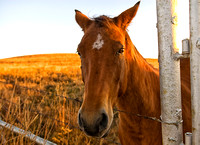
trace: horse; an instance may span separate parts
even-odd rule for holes
[[[159,69],[156,69],[145,60],[133,44],[127,32],[127,28],[136,14],[140,3],[138,1],[134,6],[126,10],[116,17],[110,18],[104,15],[94,18],[90,18],[79,11],[75,9],[75,18],[77,23],[83,30],[84,34],[78,46],[77,51],[81,61],[82,81],[83,79],[84,87],[83,102],[78,113],[78,123],[81,130],[85,132],[86,135],[101,138],[105,137],[109,132],[113,119],[113,109],[115,106],[119,109],[124,111],[119,112],[119,120],[118,129],[120,142],[124,145],[158,145],[162,144],[161,123],[156,121],[128,114],[123,112],[130,112],[134,114],[138,114],[160,118],[161,115],[160,94]],[[181,90],[182,96],[183,124],[183,132],[191,131],[191,110],[190,93],[189,64],[188,58],[181,61]]]

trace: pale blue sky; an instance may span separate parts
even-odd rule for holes
[[[36,54],[57,53],[76,53],[77,46],[83,34],[83,33],[75,21],[75,14],[74,10],[77,9],[88,16],[93,17],[104,14],[113,17],[118,15],[125,10],[133,6],[138,0],[75,0],[71,1],[67,0],[0,0],[0,50],[1,48],[0,58],[5,58],[17,56]],[[147,58],[157,58],[158,54],[156,21],[156,0],[142,0],[136,18],[132,22],[128,29],[129,34],[134,44],[142,55]],[[182,15],[180,18],[183,29],[182,30],[181,39],[188,37],[188,0],[179,0],[181,3],[180,7]]]

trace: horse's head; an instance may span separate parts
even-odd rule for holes
[[[80,56],[81,60],[82,77],[85,85],[85,89],[83,97],[83,103],[79,111],[78,118],[79,125],[82,130],[88,135],[98,137],[103,137],[108,131],[111,125],[113,118],[113,107],[118,97],[123,94],[126,88],[127,76],[127,54],[131,52],[125,47],[128,45],[126,39],[127,36],[126,29],[133,18],[136,14],[137,10],[139,6],[139,1],[135,6],[127,10],[122,13],[117,17],[113,18],[109,18],[105,16],[101,16],[97,18],[90,19],[79,11],[76,10],[76,20],[79,25],[84,31],[84,35],[78,47],[77,51]]]

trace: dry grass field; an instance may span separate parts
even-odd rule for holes
[[[119,141],[117,131],[117,113],[115,113],[115,119],[111,130],[109,136],[104,139],[96,139],[85,136],[78,128],[77,121],[77,113],[81,103],[74,100],[65,99],[68,98],[72,98],[81,100],[84,88],[81,78],[80,64],[80,60],[77,54],[47,54],[45,55],[38,55],[18,57],[0,60],[0,118],[4,121],[14,125],[20,128],[31,132],[41,137],[58,144],[80,145],[84,144],[89,145],[98,145],[115,144]],[[0,144],[36,144],[35,142],[28,139],[21,135],[4,128],[0,128]],[[147,61],[157,68],[159,67],[156,59],[147,59]]]

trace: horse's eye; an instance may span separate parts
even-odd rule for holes
[[[124,52],[124,48],[122,48],[118,50],[117,53],[118,54],[122,54]]]

